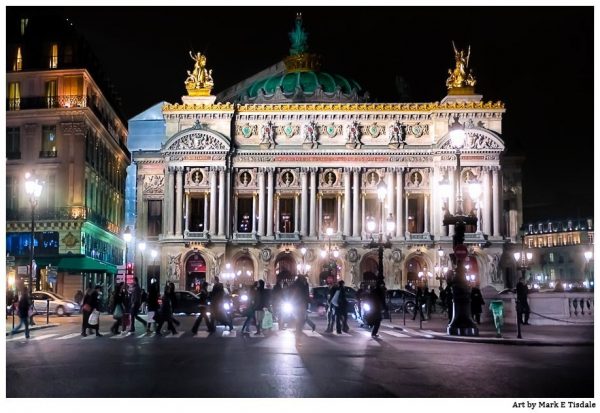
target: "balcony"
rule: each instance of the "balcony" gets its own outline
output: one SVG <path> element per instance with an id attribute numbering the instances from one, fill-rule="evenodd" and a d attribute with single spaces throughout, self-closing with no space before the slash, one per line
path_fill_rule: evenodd
<path id="1" fill-rule="evenodd" d="M 35 217 L 36 221 L 76 221 L 81 220 L 90 222 L 112 233 L 117 234 L 120 232 L 120 228 L 115 224 L 104 217 L 100 214 L 88 208 L 79 206 L 72 207 L 48 208 L 39 208 L 35 209 Z M 6 209 L 6 218 L 7 222 L 23 221 L 30 222 L 31 218 L 31 208 L 22 208 L 18 209 Z"/>
<path id="2" fill-rule="evenodd" d="M 7 152 L 6 155 L 7 159 L 10 160 L 14 160 L 21 159 L 21 152 L 19 151 L 15 152 Z"/>
<path id="3" fill-rule="evenodd" d="M 299 241 L 300 237 L 298 233 L 294 232 L 295 233 L 285 233 L 277 232 L 276 235 L 276 240 L 289 241 Z"/>
<path id="4" fill-rule="evenodd" d="M 56 158 L 57 156 L 57 151 L 40 151 L 39 154 L 39 158 Z"/>
<path id="5" fill-rule="evenodd" d="M 7 99 L 7 107 L 9 111 L 33 109 L 46 109 L 69 108 L 74 107 L 79 108 L 86 107 L 86 96 L 68 95 L 62 96 L 46 96 L 24 97 L 16 99 Z"/>

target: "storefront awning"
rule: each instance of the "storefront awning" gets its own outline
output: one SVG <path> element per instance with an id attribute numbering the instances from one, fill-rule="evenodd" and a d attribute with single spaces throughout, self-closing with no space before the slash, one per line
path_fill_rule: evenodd
<path id="1" fill-rule="evenodd" d="M 95 272 L 105 272 L 115 274 L 117 273 L 117 267 L 111 264 L 105 263 L 89 257 L 64 257 L 59 260 L 58 264 L 59 270 L 68 271 Z"/>

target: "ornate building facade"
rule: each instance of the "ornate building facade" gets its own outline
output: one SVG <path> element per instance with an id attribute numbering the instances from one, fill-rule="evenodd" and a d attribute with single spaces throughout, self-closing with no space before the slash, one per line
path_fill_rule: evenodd
<path id="1" fill-rule="evenodd" d="M 106 288 L 113 282 L 118 265 L 122 264 L 124 243 L 120 237 L 124 216 L 126 167 L 130 164 L 130 155 L 127 149 L 127 129 L 117 112 L 115 98 L 102 80 L 97 62 L 84 42 L 67 19 L 33 15 L 7 20 L 7 110 L 6 117 L 7 139 L 6 184 L 6 254 L 14 260 L 7 268 L 11 280 L 27 280 L 27 267 L 30 263 L 32 222 L 32 208 L 25 187 L 26 172 L 32 174 L 42 185 L 42 192 L 35 208 L 35 227 L 34 246 L 36 267 L 32 278 L 37 288 L 53 290 L 70 298 L 90 282 L 101 284 Z"/>
<path id="2" fill-rule="evenodd" d="M 443 227 L 444 212 L 456 212 L 457 199 L 455 173 L 459 155 L 462 209 L 479 217 L 478 224 L 467 229 L 470 269 L 475 282 L 501 289 L 506 283 L 502 266 L 515 267 L 505 253 L 506 241 L 514 241 L 521 223 L 521 185 L 518 173 L 506 174 L 503 155 L 502 118 L 506 107 L 500 102 L 485 102 L 474 90 L 475 80 L 465 64 L 469 57 L 455 49 L 456 66 L 447 83 L 448 95 L 439 103 L 371 103 L 357 82 L 321 71 L 318 56 L 309 53 L 300 17 L 290 36 L 292 47 L 285 61 L 215 96 L 211 95 L 212 78 L 206 68 L 206 57 L 192 56 L 196 65 L 186 81 L 187 94 L 181 103 L 161 105 L 162 122 L 155 126 L 163 131 L 159 145 L 144 140 L 143 116 L 137 117 L 136 127 L 143 133 L 135 137 L 130 121 L 130 137 L 141 143 L 131 148 L 136 166 L 136 237 L 158 252 L 161 281 L 172 280 L 181 288 L 193 289 L 198 282 L 218 275 L 235 285 L 263 279 L 269 284 L 294 278 L 303 262 L 311 265 L 308 275 L 311 285 L 323 284 L 329 275 L 352 285 L 374 281 L 378 266 L 377 252 L 366 245 L 379 234 L 369 232 L 367 223 L 372 220 L 382 226 L 385 221 L 393 221 L 394 229 L 388 234 L 391 247 L 384 251 L 383 274 L 388 288 L 402 288 L 409 283 L 439 286 L 452 249 L 453 228 Z M 450 126 L 457 121 L 466 134 L 465 144 L 458 152 L 450 138 Z M 388 190 L 383 202 L 377 196 L 383 182 Z M 477 182 L 479 191 L 469 191 L 469 186 Z M 155 276 L 157 271 L 141 270 Z"/>

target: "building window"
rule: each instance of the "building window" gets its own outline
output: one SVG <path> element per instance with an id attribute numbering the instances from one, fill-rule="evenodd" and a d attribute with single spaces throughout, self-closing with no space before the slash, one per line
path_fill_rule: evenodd
<path id="1" fill-rule="evenodd" d="M 335 234 L 337 231 L 337 211 L 336 198 L 330 198 L 322 197 L 322 215 L 323 223 L 322 232 L 325 233 L 328 228 L 332 228 Z M 288 211 L 291 211 L 293 207 L 293 200 L 288 198 L 287 207 Z M 294 215 L 290 213 L 290 218 Z M 293 222 L 291 225 L 293 226 Z"/>
<path id="2" fill-rule="evenodd" d="M 46 82 L 45 83 L 45 95 L 47 108 L 54 108 L 58 107 L 58 101 L 57 97 L 58 93 L 57 80 L 51 80 Z"/>
<path id="3" fill-rule="evenodd" d="M 554 268 L 550 268 L 550 279 L 556 279 L 555 269 Z"/>
<path id="4" fill-rule="evenodd" d="M 205 201 L 204 197 L 198 197 L 200 198 L 191 197 L 190 210 L 188 216 L 189 221 L 188 230 L 191 232 L 203 232 L 207 229 L 204 227 L 205 215 Z"/>
<path id="5" fill-rule="evenodd" d="M 409 233 L 424 233 L 424 199 L 423 195 L 418 194 L 420 195 L 412 196 L 408 199 L 408 223 L 407 228 Z M 377 218 L 380 215 L 376 215 Z"/>
<path id="6" fill-rule="evenodd" d="M 56 69 L 58 66 L 58 44 L 54 43 L 50 46 L 49 67 L 51 69 Z"/>
<path id="7" fill-rule="evenodd" d="M 40 154 L 40 158 L 53 158 L 57 156 L 57 147 L 56 127 L 52 125 L 53 126 L 46 126 L 48 125 L 42 127 L 42 142 Z"/>
<path id="8" fill-rule="evenodd" d="M 552 247 L 554 246 L 553 242 L 553 238 L 551 235 L 547 237 L 547 245 L 548 247 Z"/>
<path id="9" fill-rule="evenodd" d="M 13 66 L 13 71 L 22 71 L 22 65 L 23 61 L 22 56 L 22 51 L 21 47 L 17 47 L 15 59 Z"/>
<path id="10" fill-rule="evenodd" d="M 529 248 L 533 248 L 533 244 L 532 246 L 534 239 L 531 237 L 527 238 L 528 249 Z"/>
<path id="11" fill-rule="evenodd" d="M 9 219 L 9 211 L 13 212 L 16 214 L 19 207 L 19 186 L 16 178 L 11 176 L 6 176 L 6 201 L 7 215 L 7 219 Z"/>
<path id="12" fill-rule="evenodd" d="M 21 26 L 20 24 L 21 30 L 21 36 L 24 36 L 26 27 L 27 27 L 28 23 L 28 19 L 26 18 L 22 18 L 21 21 Z"/>
<path id="13" fill-rule="evenodd" d="M 564 263 L 564 259 L 562 255 L 559 255 L 558 258 L 558 262 L 559 264 L 563 264 Z"/>
<path id="14" fill-rule="evenodd" d="M 148 200 L 148 207 L 147 230 L 147 236 L 157 236 L 161 233 L 162 219 L 162 200 Z"/>
<path id="15" fill-rule="evenodd" d="M 64 101 L 63 106 L 68 107 L 83 107 L 83 76 L 66 76 L 63 80 L 63 89 Z"/>
<path id="16" fill-rule="evenodd" d="M 40 205 L 50 209 L 54 209 L 56 205 L 55 206 L 56 184 L 56 180 L 54 175 L 49 175 L 46 182 L 42 185 L 44 186 L 42 193 L 42 197 Z"/>
<path id="17" fill-rule="evenodd" d="M 6 153 L 7 159 L 21 159 L 20 146 L 20 127 L 8 127 L 7 132 Z"/>
<path id="18" fill-rule="evenodd" d="M 249 233 L 253 231 L 253 222 L 252 218 L 253 202 L 253 198 L 249 197 L 238 197 L 237 220 L 237 232 L 242 233 Z"/>
<path id="19" fill-rule="evenodd" d="M 9 101 L 9 110 L 19 110 L 20 108 L 20 98 L 21 100 L 20 91 L 20 83 L 18 82 L 10 82 L 9 85 L 9 95 L 8 93 Z"/>
<path id="20" fill-rule="evenodd" d="M 292 233 L 295 231 L 294 222 L 295 218 L 294 211 L 294 198 L 279 198 L 279 231 L 282 233 Z M 325 199 L 323 199 L 323 208 L 325 212 Z"/>
<path id="21" fill-rule="evenodd" d="M 59 248 L 59 232 L 35 232 L 34 237 L 35 254 L 40 256 L 58 254 Z M 6 252 L 14 256 L 28 256 L 30 252 L 31 238 L 31 233 L 8 233 L 6 236 Z"/>
<path id="22" fill-rule="evenodd" d="M 72 45 L 68 44 L 63 46 L 63 64 L 65 65 L 69 65 L 73 63 L 73 50 Z"/>

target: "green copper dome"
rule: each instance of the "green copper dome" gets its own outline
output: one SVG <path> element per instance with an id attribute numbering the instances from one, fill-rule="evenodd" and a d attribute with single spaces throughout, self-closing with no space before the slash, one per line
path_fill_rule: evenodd
<path id="1" fill-rule="evenodd" d="M 319 87 L 326 94 L 334 94 L 339 90 L 344 95 L 349 95 L 362 90 L 359 84 L 353 80 L 344 77 L 337 74 L 331 74 L 324 72 L 301 71 L 297 72 L 285 73 L 261 79 L 251 84 L 246 93 L 250 99 L 256 98 L 260 93 L 266 97 L 274 94 L 279 91 L 285 95 L 291 95 L 297 92 L 301 92 L 306 95 L 312 95 Z"/>

